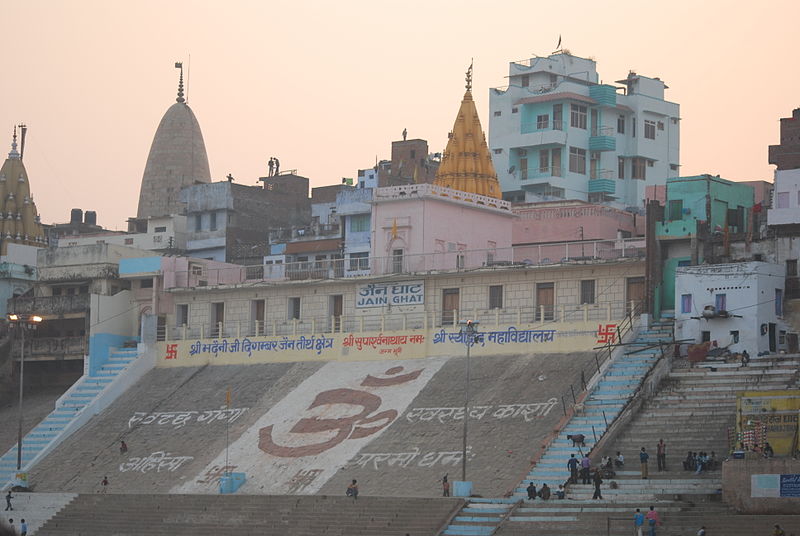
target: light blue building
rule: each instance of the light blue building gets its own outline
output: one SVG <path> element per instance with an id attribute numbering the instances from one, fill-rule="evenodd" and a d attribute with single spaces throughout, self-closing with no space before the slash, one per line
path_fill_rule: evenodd
<path id="1" fill-rule="evenodd" d="M 371 218 L 373 189 L 368 187 L 345 190 L 338 192 L 336 200 L 337 212 L 340 218 L 340 223 L 343 230 L 343 249 L 345 265 L 344 269 L 346 276 L 370 275 Z"/>
<path id="2" fill-rule="evenodd" d="M 547 57 L 538 57 L 522 62 L 510 62 L 508 87 L 490 89 L 489 145 L 505 199 L 516 202 L 574 199 L 624 208 L 643 206 L 646 185 L 663 185 L 668 177 L 679 176 L 679 105 L 664 100 L 665 84 L 660 79 L 645 77 L 630 71 L 625 79 L 610 84 L 599 81 L 595 60 L 576 57 L 566 52 L 559 52 Z"/>

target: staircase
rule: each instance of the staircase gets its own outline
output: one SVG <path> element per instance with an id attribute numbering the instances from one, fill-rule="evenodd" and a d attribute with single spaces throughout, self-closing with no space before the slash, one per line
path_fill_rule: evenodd
<path id="1" fill-rule="evenodd" d="M 589 452 L 621 411 L 629 398 L 633 395 L 644 377 L 660 356 L 659 343 L 669 343 L 673 342 L 672 319 L 662 322 L 654 323 L 649 329 L 641 330 L 634 341 L 629 344 L 627 352 L 611 363 L 593 391 L 585 400 L 583 413 L 573 416 L 557 438 L 553 440 L 536 465 L 514 491 L 510 499 L 501 499 L 471 499 L 463 511 L 453 521 L 443 534 L 464 536 L 493 534 L 503 520 L 503 514 L 515 504 L 527 497 L 526 487 L 533 481 L 539 490 L 544 482 L 549 485 L 554 495 L 559 483 L 565 483 L 569 476 L 566 464 L 571 454 L 581 457 L 581 449 L 573 448 L 571 440 L 566 439 L 567 435 L 584 434 L 586 446 L 582 452 Z M 568 512 L 563 520 L 549 520 L 553 522 L 568 521 L 575 517 Z M 509 522 L 519 516 L 515 513 L 508 517 Z M 482 506 L 486 501 L 492 501 L 490 507 Z"/>
<path id="2" fill-rule="evenodd" d="M 93 373 L 83 376 L 57 401 L 55 409 L 43 420 L 24 436 L 22 444 L 21 472 L 29 471 L 32 462 L 44 450 L 57 444 L 63 439 L 62 432 L 82 410 L 88 406 L 137 356 L 137 348 L 112 350 L 109 360 L 99 369 Z M 0 458 L 0 489 L 5 489 L 13 483 L 17 469 L 17 445 L 15 445 Z"/>

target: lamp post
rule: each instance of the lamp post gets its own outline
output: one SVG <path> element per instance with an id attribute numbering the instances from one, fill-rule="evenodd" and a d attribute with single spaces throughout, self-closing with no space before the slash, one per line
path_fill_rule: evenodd
<path id="1" fill-rule="evenodd" d="M 462 339 L 465 343 L 466 347 L 466 371 L 465 390 L 464 413 L 462 440 L 462 481 L 466 483 L 467 445 L 468 424 L 469 416 L 470 384 L 471 377 L 470 374 L 470 347 L 477 341 L 478 337 L 477 327 L 480 322 L 469 320 L 464 321 L 460 321 Z"/>
<path id="2" fill-rule="evenodd" d="M 10 324 L 16 326 L 20 334 L 20 357 L 19 380 L 19 405 L 18 428 L 17 463 L 17 471 L 21 471 L 22 459 L 23 421 L 23 396 L 24 374 L 24 345 L 25 339 L 24 334 L 26 329 L 34 329 L 42 321 L 42 317 L 37 315 L 23 315 L 11 313 L 6 316 Z"/>

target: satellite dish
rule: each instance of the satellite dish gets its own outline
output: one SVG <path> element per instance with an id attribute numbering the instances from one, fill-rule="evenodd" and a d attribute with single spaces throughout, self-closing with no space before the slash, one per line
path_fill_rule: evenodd
<path id="1" fill-rule="evenodd" d="M 514 173 L 516 168 L 515 166 L 511 166 L 508 170 L 509 175 Z"/>

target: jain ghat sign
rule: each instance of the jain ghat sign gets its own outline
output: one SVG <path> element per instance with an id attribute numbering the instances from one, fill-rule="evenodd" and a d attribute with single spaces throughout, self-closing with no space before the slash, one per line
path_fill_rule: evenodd
<path id="1" fill-rule="evenodd" d="M 424 304 L 424 282 L 420 281 L 402 282 L 371 284 L 363 285 L 359 286 L 356 299 L 356 308 L 363 308 L 390 306 L 419 305 Z"/>

